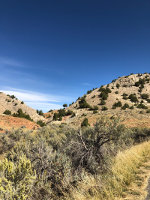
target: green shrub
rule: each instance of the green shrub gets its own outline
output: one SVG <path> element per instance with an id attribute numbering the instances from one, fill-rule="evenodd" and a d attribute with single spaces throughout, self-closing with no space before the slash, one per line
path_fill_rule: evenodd
<path id="1" fill-rule="evenodd" d="M 150 103 L 150 99 L 146 99 L 147 102 Z"/>
<path id="2" fill-rule="evenodd" d="M 114 79 L 113 78 L 112 83 L 116 82 L 116 79 Z"/>
<path id="3" fill-rule="evenodd" d="M 147 109 L 149 108 L 142 103 L 141 103 L 139 104 L 138 104 L 137 108 L 143 109 Z"/>
<path id="4" fill-rule="evenodd" d="M 28 119 L 28 120 L 33 121 L 29 115 L 25 113 L 23 113 L 22 109 L 18 109 L 17 113 L 15 113 L 11 116 L 18 117 Z"/>
<path id="5" fill-rule="evenodd" d="M 112 107 L 112 109 L 116 109 L 117 107 L 121 107 L 122 105 L 121 101 L 117 101 L 119 102 L 114 103 Z"/>
<path id="6" fill-rule="evenodd" d="M 141 94 L 141 98 L 144 99 L 148 99 L 149 97 L 149 95 L 147 94 L 143 94 L 145 93 Z"/>
<path id="7" fill-rule="evenodd" d="M 93 110 L 93 114 L 95 114 L 99 112 L 97 110 Z"/>
<path id="8" fill-rule="evenodd" d="M 124 100 L 127 100 L 128 98 L 128 94 L 124 93 L 123 92 L 123 96 L 122 94 Z"/>
<path id="9" fill-rule="evenodd" d="M 5 110 L 3 114 L 7 115 L 11 115 L 11 111 L 9 110 Z"/>
<path id="10" fill-rule="evenodd" d="M 134 106 L 131 106 L 130 108 L 131 110 L 134 109 Z"/>
<path id="11" fill-rule="evenodd" d="M 54 121 L 57 121 L 59 117 L 59 114 L 58 113 L 54 113 L 53 118 Z"/>
<path id="12" fill-rule="evenodd" d="M 92 90 L 90 90 L 86 92 L 88 93 L 86 94 L 90 94 L 92 91 Z"/>
<path id="13" fill-rule="evenodd" d="M 69 110 L 61 109 L 60 110 L 59 109 L 57 113 L 54 113 L 53 118 L 54 121 L 58 121 L 56 120 L 62 121 L 62 117 L 71 115 L 74 116 L 75 116 L 73 111 Z"/>
<path id="14" fill-rule="evenodd" d="M 139 79 L 139 81 L 135 82 L 135 86 L 138 87 L 141 85 L 144 85 L 145 83 L 145 79 Z"/>
<path id="15" fill-rule="evenodd" d="M 99 96 L 100 97 L 104 100 L 107 100 L 108 96 L 109 92 L 110 94 L 111 92 L 110 88 L 106 87 L 106 88 L 101 87 L 99 90 L 101 92 Z"/>
<path id="16" fill-rule="evenodd" d="M 91 108 L 88 110 L 95 111 L 93 110 L 98 110 L 98 106 L 95 105 L 95 106 L 92 107 L 91 105 Z"/>
<path id="17" fill-rule="evenodd" d="M 91 106 L 86 102 L 85 97 L 82 97 L 79 101 L 79 108 L 91 108 Z"/>
<path id="18" fill-rule="evenodd" d="M 105 105 L 106 103 L 102 98 L 100 104 L 101 105 Z"/>
<path id="19" fill-rule="evenodd" d="M 32 170 L 31 162 L 30 160 L 25 157 L 27 156 L 21 156 L 16 162 L 14 161 L 8 160 L 7 158 L 0 162 L 0 198 L 3 199 L 12 199 L 25 200 L 31 197 L 31 189 L 32 189 L 36 179 L 36 175 L 33 169 Z"/>
<path id="20" fill-rule="evenodd" d="M 119 85 L 117 82 L 116 86 L 119 90 L 120 85 L 120 83 Z"/>
<path id="21" fill-rule="evenodd" d="M 104 92 L 101 92 L 100 96 L 103 100 L 107 100 L 108 97 L 108 93 Z"/>
<path id="22" fill-rule="evenodd" d="M 40 121 L 36 121 L 38 122 L 36 123 L 42 127 L 46 125 L 45 122 L 41 121 L 43 120 L 38 120 Z"/>
<path id="23" fill-rule="evenodd" d="M 102 106 L 102 111 L 105 111 L 109 109 L 105 106 Z"/>
<path id="24" fill-rule="evenodd" d="M 146 113 L 150 113 L 150 109 L 149 108 L 146 112 Z"/>
<path id="25" fill-rule="evenodd" d="M 88 119 L 86 118 L 82 121 L 81 126 L 81 127 L 85 127 L 89 126 Z"/>
<path id="26" fill-rule="evenodd" d="M 63 104 L 63 106 L 65 109 L 68 105 L 67 104 Z"/>
<path id="27" fill-rule="evenodd" d="M 43 111 L 41 110 L 37 110 L 37 113 L 42 116 L 43 116 Z"/>
<path id="28" fill-rule="evenodd" d="M 138 98 L 137 100 L 136 94 L 130 94 L 128 98 L 129 98 L 131 102 L 137 103 L 138 102 Z"/>
<path id="29" fill-rule="evenodd" d="M 123 111 L 124 110 L 128 108 L 129 108 L 129 106 L 126 102 L 122 107 Z"/>

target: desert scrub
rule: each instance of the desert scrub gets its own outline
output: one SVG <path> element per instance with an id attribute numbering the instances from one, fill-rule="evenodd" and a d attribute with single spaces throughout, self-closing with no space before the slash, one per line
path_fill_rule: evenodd
<path id="1" fill-rule="evenodd" d="M 112 160 L 112 167 L 111 167 L 109 172 L 102 176 L 99 175 L 95 176 L 87 175 L 83 178 L 85 179 L 79 183 L 78 188 L 73 190 L 71 196 L 73 199 L 78 200 L 82 199 L 83 200 L 112 200 L 119 199 L 121 198 L 123 193 L 133 181 L 135 181 L 136 177 L 136 173 L 140 166 L 150 158 L 150 142 L 144 142 L 144 143 L 134 146 L 127 150 L 118 153 L 116 157 Z M 71 199 L 69 196 L 68 200 Z"/>
<path id="2" fill-rule="evenodd" d="M 150 137 L 150 130 L 129 129 L 119 123 L 118 119 L 101 118 L 93 127 L 85 127 L 76 129 L 64 124 L 58 125 L 45 126 L 36 131 L 36 133 L 26 132 L 22 129 L 15 130 L 2 135 L 0 135 L 1 151 L 0 153 L 5 153 L 7 162 L 10 163 L 14 170 L 18 168 L 20 161 L 23 167 L 27 160 L 30 164 L 33 174 L 26 174 L 28 176 L 36 174 L 36 178 L 31 185 L 30 192 L 32 200 L 40 200 L 49 199 L 53 200 L 60 199 L 64 199 L 68 194 L 72 200 L 72 195 L 76 199 L 113 199 L 113 196 L 122 194 L 122 188 L 131 182 L 129 179 L 125 179 L 130 175 L 124 175 L 127 177 L 120 178 L 123 174 L 123 167 L 128 167 L 124 164 L 129 163 L 129 155 L 128 151 L 122 151 L 131 147 L 131 146 L 146 140 Z M 6 188 L 8 195 L 12 189 L 12 185 L 16 179 L 15 188 L 20 188 L 20 184 L 23 185 L 22 180 L 18 181 L 17 178 L 20 177 L 15 175 L 15 171 L 13 171 L 13 177 L 16 177 L 15 180 L 11 179 L 11 185 Z M 137 157 L 132 153 L 131 161 L 138 167 L 138 162 L 133 161 Z M 13 189 L 16 193 L 18 200 L 22 198 L 20 191 Z M 0 174 L 2 178 L 7 178 L 7 173 L 3 173 L 3 169 Z M 127 156 L 128 159 L 122 164 L 120 160 L 124 160 Z M 134 176 L 130 174 L 131 179 L 134 180 Z M 118 168 L 119 166 L 118 162 L 120 162 L 121 169 Z M 24 162 L 21 161 L 23 155 Z M 127 172 L 132 172 L 128 168 Z M 26 187 L 28 187 L 28 183 L 25 183 Z M 25 177 L 23 173 L 21 177 Z M 146 155 L 146 152 L 141 155 Z M 0 198 L 1 199 L 8 199 L 6 198 Z M 123 153 L 117 153 L 121 151 Z"/>
<path id="3" fill-rule="evenodd" d="M 0 162 L 0 198 L 3 199 L 10 200 L 8 199 L 25 200 L 30 197 L 31 191 L 32 188 L 35 181 L 36 177 L 35 171 L 32 169 L 31 162 L 30 160 L 26 158 L 27 157 L 23 155 L 15 162 L 7 159 L 7 158 Z"/>

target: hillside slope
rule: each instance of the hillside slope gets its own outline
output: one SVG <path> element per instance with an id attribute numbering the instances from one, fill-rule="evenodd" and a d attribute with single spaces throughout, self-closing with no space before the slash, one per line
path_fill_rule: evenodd
<path id="1" fill-rule="evenodd" d="M 18 113 L 16 112 L 20 109 L 22 109 L 23 113 L 25 113 L 29 115 L 35 122 L 39 120 L 43 120 L 44 118 L 41 116 L 37 114 L 36 110 L 33 109 L 28 106 L 22 101 L 18 100 L 15 96 L 6 95 L 6 94 L 1 92 L 0 95 L 0 115 L 1 115 L 7 110 L 11 111 L 11 114 Z"/>
<path id="2" fill-rule="evenodd" d="M 74 116 L 67 116 L 63 117 L 61 122 L 58 121 L 54 122 L 53 115 L 54 111 L 50 113 L 48 113 L 52 116 L 48 119 L 50 123 L 70 123 L 75 125 L 79 125 L 85 117 L 89 119 L 89 123 L 91 124 L 95 123 L 97 119 L 104 115 L 110 116 L 110 117 L 118 115 L 125 124 L 129 124 L 129 126 L 138 126 L 144 125 L 150 127 L 150 73 L 145 73 L 143 74 L 132 74 L 128 76 L 124 76 L 112 81 L 111 83 L 89 91 L 83 97 L 79 97 L 78 100 L 64 110 L 70 110 L 74 112 Z"/>

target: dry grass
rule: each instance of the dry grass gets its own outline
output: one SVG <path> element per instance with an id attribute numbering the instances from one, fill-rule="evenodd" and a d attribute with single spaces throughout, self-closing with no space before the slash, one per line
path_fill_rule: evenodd
<path id="1" fill-rule="evenodd" d="M 123 197 L 124 193 L 128 188 L 136 179 L 139 168 L 150 158 L 150 142 L 145 142 L 143 143 L 135 146 L 123 152 L 119 152 L 118 154 L 112 162 L 112 168 L 109 173 L 108 173 L 104 175 L 95 177 L 95 178 L 91 176 L 85 176 L 85 179 L 79 185 L 77 189 L 72 191 L 72 196 L 68 199 L 83 200 L 109 200 L 124 199 Z"/>

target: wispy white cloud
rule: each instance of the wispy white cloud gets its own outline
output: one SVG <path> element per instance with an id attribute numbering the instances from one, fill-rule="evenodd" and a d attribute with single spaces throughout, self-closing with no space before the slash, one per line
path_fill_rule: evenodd
<path id="1" fill-rule="evenodd" d="M 51 103 L 39 102 L 27 102 L 27 105 L 35 109 L 44 110 L 42 111 L 46 112 L 52 109 L 58 109 L 62 108 L 62 106 L 58 104 Z"/>
<path id="2" fill-rule="evenodd" d="M 61 96 L 45 94 L 43 93 L 34 92 L 32 91 L 19 89 L 15 88 L 11 88 L 7 87 L 8 88 L 1 89 L 0 91 L 6 93 L 6 94 L 15 95 L 18 99 L 22 100 L 28 105 L 34 108 L 35 109 L 42 109 L 44 112 L 49 110 L 52 109 L 57 109 L 61 108 L 63 103 L 69 101 L 70 103 L 73 99 L 70 97 Z"/>
<path id="3" fill-rule="evenodd" d="M 83 85 L 86 86 L 91 86 L 93 85 L 87 82 L 84 82 Z"/>
<path id="4" fill-rule="evenodd" d="M 11 59 L 7 57 L 0 57 L 0 64 L 1 66 L 5 66 L 18 67 L 23 67 L 23 64 L 13 59 Z"/>

